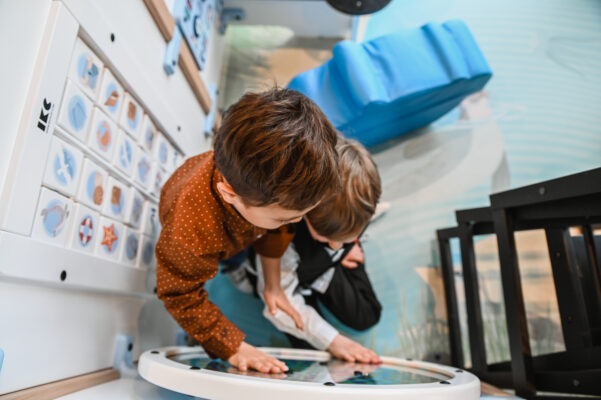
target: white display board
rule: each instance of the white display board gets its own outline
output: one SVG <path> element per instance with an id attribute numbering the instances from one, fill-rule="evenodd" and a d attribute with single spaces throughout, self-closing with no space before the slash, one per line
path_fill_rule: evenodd
<path id="1" fill-rule="evenodd" d="M 0 395 L 14 391 L 111 367 L 116 335 L 127 334 L 143 343 L 170 344 L 176 341 L 177 327 L 162 306 L 153 306 L 153 313 L 141 313 L 145 305 L 156 301 L 154 248 L 160 229 L 157 212 L 160 189 L 172 171 L 188 157 L 206 151 L 211 145 L 202 133 L 205 115 L 181 70 L 168 77 L 161 64 L 166 44 L 142 0 L 68 0 L 43 2 L 22 0 L 1 5 L 0 29 L 3 39 L 9 35 L 16 60 L 0 77 L 0 86 L 10 91 L 3 97 L 19 100 L 6 104 L 0 152 L 0 307 L 0 346 L 5 356 L 0 375 Z M 221 59 L 212 58 L 201 77 L 219 77 Z M 216 31 L 211 46 L 219 49 L 222 38 Z M 149 126 L 157 139 L 149 143 L 145 130 Z M 152 330 L 139 330 L 139 326 L 153 326 Z M 135 355 L 143 350 L 135 345 Z"/>

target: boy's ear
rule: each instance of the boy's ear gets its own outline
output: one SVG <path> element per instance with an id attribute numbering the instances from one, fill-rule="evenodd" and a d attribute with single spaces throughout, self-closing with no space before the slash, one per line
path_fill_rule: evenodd
<path id="1" fill-rule="evenodd" d="M 232 204 L 238 196 L 229 183 L 228 183 L 224 181 L 220 182 L 217 182 L 217 188 L 219 192 L 226 202 Z"/>

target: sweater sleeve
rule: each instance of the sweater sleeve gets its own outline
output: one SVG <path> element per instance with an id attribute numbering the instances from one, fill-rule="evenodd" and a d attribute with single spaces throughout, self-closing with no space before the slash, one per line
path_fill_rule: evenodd
<path id="1" fill-rule="evenodd" d="M 244 338 L 244 334 L 231 322 L 224 316 L 217 306 L 208 299 L 208 294 L 205 289 L 205 282 L 218 274 L 218 254 L 195 255 L 180 241 L 172 239 L 169 230 L 164 229 L 156 246 L 157 266 L 157 295 L 164 303 L 167 310 L 184 330 L 201 344 L 209 355 L 226 360 L 237 351 Z"/>
<path id="2" fill-rule="evenodd" d="M 256 253 L 265 257 L 274 258 L 281 258 L 294 237 L 294 231 L 292 225 L 285 225 L 275 230 L 270 230 L 255 242 L 253 246 Z"/>

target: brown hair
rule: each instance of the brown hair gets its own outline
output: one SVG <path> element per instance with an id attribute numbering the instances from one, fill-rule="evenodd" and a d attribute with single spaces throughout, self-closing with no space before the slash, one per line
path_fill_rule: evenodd
<path id="1" fill-rule="evenodd" d="M 338 170 L 338 156 L 336 151 L 337 133 L 327 118 L 316 104 L 299 92 L 286 89 L 275 88 L 262 93 L 247 93 L 227 110 L 214 139 L 214 154 L 216 166 L 227 181 L 246 204 L 253 206 L 276 204 L 286 209 L 303 210 L 340 191 L 341 182 Z"/>
<path id="2" fill-rule="evenodd" d="M 357 141 L 339 137 L 337 148 L 343 184 L 343 189 L 335 196 L 321 203 L 307 214 L 308 220 L 317 233 L 331 240 L 342 240 L 347 239 L 351 236 L 358 236 L 365 227 L 374 213 L 381 193 L 381 183 L 377 168 L 368 151 Z"/>

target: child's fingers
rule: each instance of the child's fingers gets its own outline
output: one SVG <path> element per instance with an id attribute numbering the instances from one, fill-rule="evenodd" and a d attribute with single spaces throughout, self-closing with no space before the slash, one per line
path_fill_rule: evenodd
<path id="1" fill-rule="evenodd" d="M 238 364 L 238 369 L 242 371 L 247 371 L 247 364 L 246 360 L 241 360 Z"/>
<path id="2" fill-rule="evenodd" d="M 350 260 L 345 260 L 340 263 L 345 267 L 351 269 L 358 267 L 358 263 L 354 261 Z"/>
<path id="3" fill-rule="evenodd" d="M 277 311 L 277 302 L 273 299 L 269 298 L 271 299 L 266 299 L 266 303 L 270 313 L 273 315 L 275 315 Z"/>
<path id="4" fill-rule="evenodd" d="M 353 357 L 353 356 L 349 354 L 345 354 L 343 357 L 345 361 L 347 361 L 353 363 L 355 362 L 355 357 Z"/>
<path id="5" fill-rule="evenodd" d="M 257 360 L 252 360 L 250 364 L 251 368 L 264 373 L 268 373 L 269 372 L 269 368 L 262 362 Z"/>
<path id="6" fill-rule="evenodd" d="M 269 357 L 268 360 L 270 364 L 274 367 L 279 369 L 281 373 L 283 370 L 284 372 L 288 370 L 288 368 L 286 364 L 277 358 Z"/>
<path id="7" fill-rule="evenodd" d="M 303 330 L 304 326 L 300 315 L 294 307 L 288 302 L 279 305 L 280 309 L 288 314 L 295 322 L 296 327 L 301 330 Z"/>

